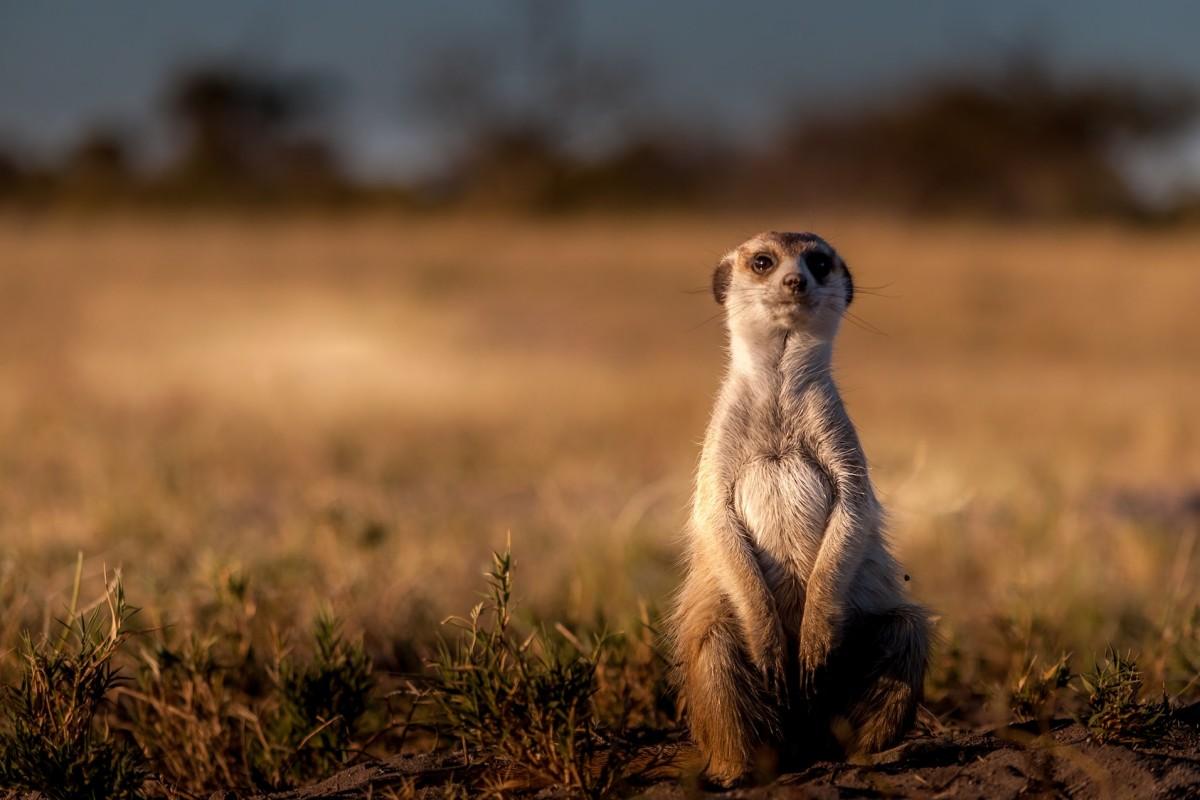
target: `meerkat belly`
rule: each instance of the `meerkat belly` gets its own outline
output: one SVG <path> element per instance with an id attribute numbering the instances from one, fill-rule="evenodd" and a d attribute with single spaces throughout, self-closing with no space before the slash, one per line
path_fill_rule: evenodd
<path id="1" fill-rule="evenodd" d="M 824 534 L 833 501 L 833 488 L 827 474 L 806 456 L 796 453 L 777 458 L 765 457 L 753 460 L 742 472 L 737 480 L 735 496 L 738 513 L 750 532 L 763 574 L 781 602 L 803 604 L 803 591 Z"/>

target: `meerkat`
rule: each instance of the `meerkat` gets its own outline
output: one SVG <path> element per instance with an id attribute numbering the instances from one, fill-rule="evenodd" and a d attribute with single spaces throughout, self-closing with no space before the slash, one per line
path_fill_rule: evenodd
<path id="1" fill-rule="evenodd" d="M 880 751 L 894 745 L 912 725 L 921 695 L 931 632 L 928 612 L 907 598 L 904 574 L 885 540 L 884 516 L 870 481 L 864 452 L 831 375 L 832 346 L 842 316 L 854 298 L 854 284 L 845 262 L 829 244 L 815 234 L 765 232 L 727 253 L 712 274 L 713 295 L 724 308 L 729 348 L 728 367 L 705 438 L 697 472 L 686 549 L 686 572 L 670 622 L 677 682 L 692 735 L 706 760 L 706 779 L 725 787 L 745 779 L 764 749 L 787 758 Z"/>

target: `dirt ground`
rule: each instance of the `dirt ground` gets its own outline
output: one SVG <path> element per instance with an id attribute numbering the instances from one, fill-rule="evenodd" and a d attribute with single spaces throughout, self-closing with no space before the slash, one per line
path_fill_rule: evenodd
<path id="1" fill-rule="evenodd" d="M 1200 703 L 1177 713 L 1167 733 L 1154 743 L 1134 746 L 1096 743 L 1078 723 L 1064 719 L 1053 722 L 1045 734 L 1021 725 L 993 731 L 948 731 L 938 735 L 916 734 L 897 748 L 872 758 L 869 763 L 817 762 L 798 772 L 781 775 L 766 783 L 725 792 L 706 791 L 696 780 L 696 753 L 692 747 L 680 746 L 671 763 L 650 783 L 629 788 L 625 795 L 653 800 L 716 797 L 735 799 L 919 797 L 948 798 L 1188 798 L 1200 796 Z M 459 757 L 409 756 L 353 768 L 313 786 L 258 797 L 253 800 L 314 800 L 374 796 L 438 797 L 449 783 L 462 781 L 475 771 L 504 771 L 495 764 L 465 764 Z M 214 794 L 210 800 L 239 800 L 235 794 Z M 537 797 L 567 797 L 548 789 Z"/>

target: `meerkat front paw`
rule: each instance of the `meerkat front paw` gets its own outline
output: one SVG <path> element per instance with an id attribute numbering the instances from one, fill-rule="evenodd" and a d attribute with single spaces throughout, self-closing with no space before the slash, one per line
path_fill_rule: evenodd
<path id="1" fill-rule="evenodd" d="M 800 683 L 806 693 L 811 693 L 817 672 L 826 665 L 833 650 L 836 646 L 840 629 L 839 616 L 835 613 L 815 613 L 811 610 L 806 609 L 801 628 L 799 651 Z"/>
<path id="2" fill-rule="evenodd" d="M 768 632 L 762 636 L 756 647 L 752 659 L 761 676 L 764 689 L 779 702 L 784 703 L 787 699 L 785 639 L 782 623 L 777 620 L 774 626 L 767 628 Z"/>

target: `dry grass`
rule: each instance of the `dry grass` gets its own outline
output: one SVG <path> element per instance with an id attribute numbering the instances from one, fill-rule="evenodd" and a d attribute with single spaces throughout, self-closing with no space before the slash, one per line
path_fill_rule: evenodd
<path id="1" fill-rule="evenodd" d="M 0 231 L 0 585 L 0 669 L 17 669 L 19 631 L 51 635 L 69 603 L 76 553 L 85 553 L 83 597 L 100 595 L 103 569 L 119 566 L 143 627 L 167 629 L 166 638 L 237 627 L 247 646 L 266 651 L 277 634 L 305 632 L 323 608 L 333 608 L 382 669 L 415 670 L 441 616 L 472 606 L 482 573 L 511 530 L 522 610 L 553 619 L 588 620 L 600 609 L 620 628 L 635 625 L 640 600 L 659 606 L 671 589 L 692 464 L 720 372 L 722 334 L 706 284 L 717 255 L 758 228 L 809 228 L 822 232 L 842 250 L 863 288 L 838 348 L 836 372 L 864 441 L 916 594 L 940 612 L 945 644 L 930 685 L 931 704 L 943 715 L 977 720 L 1045 694 L 1028 682 L 1068 650 L 1081 671 L 1112 646 L 1137 652 L 1147 693 L 1194 698 L 1200 655 L 1200 511 L 1200 314 L 1200 234 L 1093 227 L 1015 227 L 780 217 L 775 219 L 400 220 L 380 218 L 295 221 L 2 221 Z"/>

